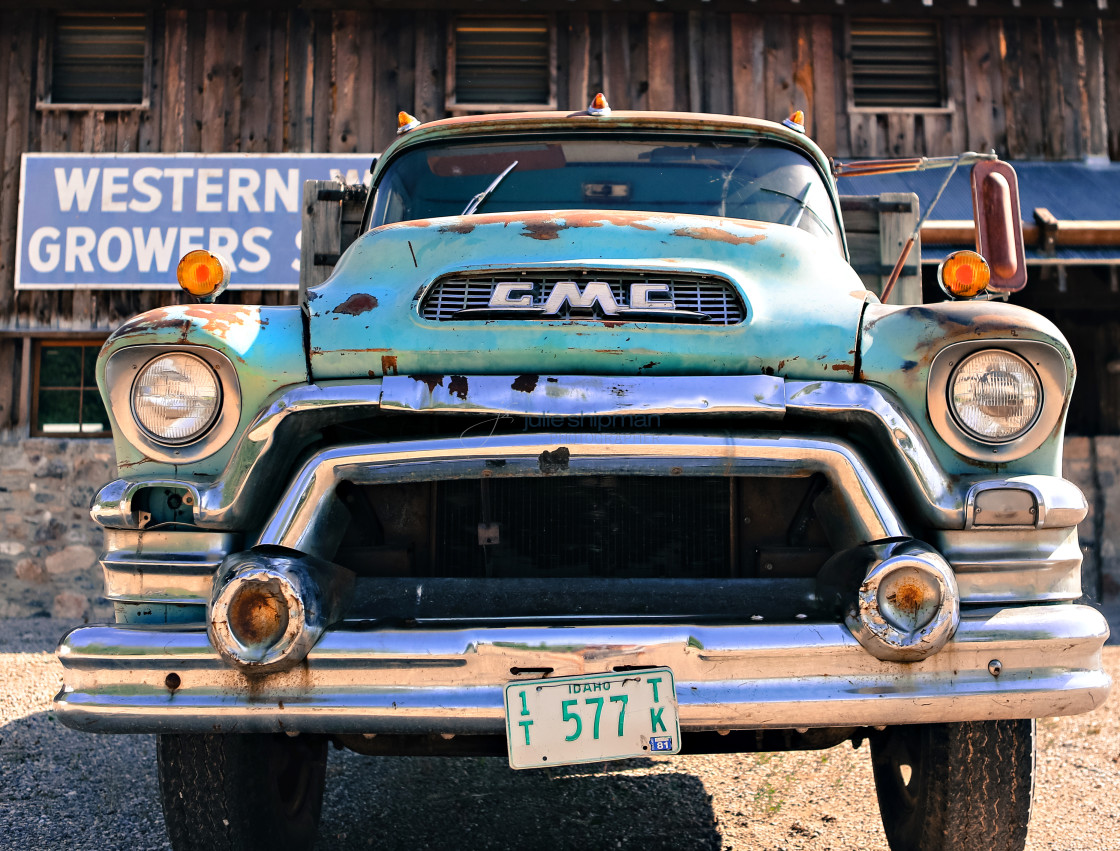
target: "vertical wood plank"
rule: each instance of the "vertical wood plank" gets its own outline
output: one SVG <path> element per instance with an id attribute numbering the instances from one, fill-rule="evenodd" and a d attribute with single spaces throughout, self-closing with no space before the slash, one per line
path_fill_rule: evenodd
<path id="1" fill-rule="evenodd" d="M 1037 103 L 1031 104 L 1028 89 L 1029 81 L 1037 81 L 1036 69 L 1025 64 L 1025 58 L 1028 48 L 1027 41 L 1033 33 L 1025 26 L 1023 19 L 1008 17 L 1002 20 L 1003 43 L 1002 70 L 1007 130 L 1007 145 L 1008 155 L 1013 158 L 1030 156 L 1032 137 L 1037 137 L 1038 129 L 1033 113 L 1037 108 Z"/>
<path id="2" fill-rule="evenodd" d="M 630 57 L 630 72 L 628 96 L 632 108 L 638 110 L 649 110 L 649 63 L 648 40 L 648 16 L 643 13 L 632 12 L 627 14 L 628 41 Z"/>
<path id="3" fill-rule="evenodd" d="M 416 27 L 416 63 L 414 104 L 416 117 L 425 122 L 444 117 L 443 62 L 446 55 L 443 49 L 445 34 L 446 15 L 433 13 L 430 25 Z"/>
<path id="4" fill-rule="evenodd" d="M 138 151 L 139 146 L 141 119 L 142 112 L 138 110 L 125 110 L 116 114 L 116 140 L 113 150 L 123 153 L 134 153 Z M 112 120 L 111 115 L 108 120 Z"/>
<path id="5" fill-rule="evenodd" d="M 893 267 L 901 253 L 901 249 L 912 232 L 919 218 L 918 199 L 916 193 L 884 193 L 879 196 L 880 204 L 910 203 L 910 212 L 880 212 L 880 265 Z M 888 301 L 892 304 L 922 304 L 921 275 L 920 274 L 901 274 Z M 920 235 L 912 249 L 904 269 L 918 264 L 921 255 Z M 879 292 L 885 287 L 890 276 L 883 276 Z"/>
<path id="6" fill-rule="evenodd" d="M 729 15 L 732 79 L 732 111 L 739 116 L 762 117 L 766 110 L 765 97 L 764 50 L 762 20 L 758 15 L 736 12 Z"/>
<path id="7" fill-rule="evenodd" d="M 163 77 L 164 81 L 163 104 L 160 120 L 160 135 L 159 150 L 166 152 L 185 151 L 184 138 L 185 109 L 190 81 L 186 46 L 188 30 L 187 11 L 180 9 L 168 9 L 165 14 L 165 24 Z"/>
<path id="8" fill-rule="evenodd" d="M 274 153 L 284 151 L 285 112 L 288 86 L 287 73 L 287 35 L 289 16 L 288 11 L 274 11 L 271 16 L 271 21 L 268 39 L 269 48 L 268 65 L 268 89 L 270 101 L 268 121 L 264 129 L 264 151 Z"/>
<path id="9" fill-rule="evenodd" d="M 1087 145 L 1086 153 L 1090 156 L 1099 157 L 1108 156 L 1106 102 L 1102 23 L 1099 19 L 1086 19 L 1080 23 L 1080 30 L 1083 41 L 1084 69 L 1084 80 L 1083 105 L 1086 113 Z"/>
<path id="10" fill-rule="evenodd" d="M 356 108 L 357 151 L 373 153 L 375 148 L 376 124 L 378 118 L 375 114 L 377 54 L 376 27 L 376 12 L 367 9 L 359 11 L 357 25 L 359 29 L 358 45 L 359 55 Z M 409 92 L 409 98 L 400 106 L 411 112 L 415 109 L 414 92 Z M 395 115 L 380 118 L 388 121 L 392 126 L 396 126 Z"/>
<path id="11" fill-rule="evenodd" d="M 568 109 L 577 110 L 586 108 L 592 95 L 588 93 L 589 83 L 590 41 L 588 12 L 583 11 L 572 11 L 569 16 L 568 100 Z"/>
<path id="12" fill-rule="evenodd" d="M 913 156 L 915 147 L 915 115 L 906 113 L 891 112 L 887 114 L 888 140 L 887 152 L 889 156 L 896 157 Z"/>
<path id="13" fill-rule="evenodd" d="M 316 11 L 312 15 L 314 53 L 312 66 L 313 76 L 310 96 L 306 102 L 312 115 L 310 146 L 308 150 L 314 152 L 323 152 L 329 150 L 330 117 L 334 108 L 334 86 L 332 72 L 332 18 L 330 12 Z"/>
<path id="14" fill-rule="evenodd" d="M 674 40 L 672 57 L 674 100 L 671 109 L 682 112 L 687 112 L 691 110 L 691 95 L 689 82 L 690 76 L 689 62 L 691 54 L 689 36 L 688 13 L 677 13 L 673 17 Z"/>
<path id="15" fill-rule="evenodd" d="M 163 49 L 165 42 L 165 10 L 159 10 L 151 13 L 151 48 L 149 84 L 149 109 L 141 113 L 137 145 L 137 151 L 141 153 L 153 153 L 159 151 L 166 71 L 166 55 Z"/>
<path id="16" fill-rule="evenodd" d="M 219 152 L 224 150 L 226 88 L 229 80 L 227 54 L 227 35 L 228 13 L 222 10 L 210 10 L 206 13 L 206 28 L 203 51 L 202 125 L 200 135 L 201 150 L 208 153 Z"/>
<path id="17" fill-rule="evenodd" d="M 844 20 L 839 16 L 834 16 L 832 22 L 833 68 L 835 68 L 833 94 L 836 105 L 835 113 L 836 121 L 836 157 L 852 157 L 850 119 L 848 107 L 848 62 Z"/>
<path id="18" fill-rule="evenodd" d="M 810 18 L 811 62 L 813 78 L 814 106 L 811 116 L 812 125 L 809 129 L 810 134 L 827 155 L 833 156 L 837 155 L 836 115 L 846 109 L 846 104 L 839 103 L 836 98 L 836 67 L 834 63 L 831 20 L 828 16 L 815 15 Z"/>
<path id="19" fill-rule="evenodd" d="M 284 123 L 285 151 L 308 152 L 312 150 L 313 128 L 314 40 L 312 21 L 308 13 L 300 8 L 290 11 L 286 46 L 288 71 Z"/>
<path id="20" fill-rule="evenodd" d="M 979 26 L 966 26 L 962 34 L 962 63 L 965 71 L 964 78 L 965 112 L 967 123 L 967 145 L 970 150 L 985 152 L 995 146 L 996 139 L 993 118 L 993 93 L 989 71 L 993 60 L 987 28 Z"/>
<path id="21" fill-rule="evenodd" d="M 6 95 L 6 130 L 4 140 L 3 157 L 0 161 L 0 312 L 9 316 L 14 298 L 15 225 L 17 210 L 20 155 L 26 149 L 29 117 L 33 93 L 32 72 L 35 40 L 32 15 L 3 12 L 5 26 L 0 29 L 4 50 L 0 57 L 8 65 L 6 89 L 0 90 L 0 97 Z"/>
<path id="22" fill-rule="evenodd" d="M 395 138 L 396 126 L 396 113 L 402 109 L 412 110 L 415 85 L 415 45 L 416 15 L 406 12 L 396 14 L 396 27 L 394 35 L 397 46 L 397 69 L 395 95 L 395 104 L 389 116 L 387 116 L 388 124 Z"/>
<path id="23" fill-rule="evenodd" d="M 395 117 L 398 111 L 398 81 L 400 70 L 400 60 L 396 45 L 400 31 L 400 13 L 382 10 L 377 13 L 378 21 L 377 72 L 375 90 L 375 111 L 374 144 L 375 150 L 379 152 L 389 145 L 395 136 L 396 128 Z"/>
<path id="24" fill-rule="evenodd" d="M 793 51 L 792 68 L 793 88 L 791 94 L 793 109 L 802 109 L 806 117 L 807 130 L 811 135 L 814 131 L 813 119 L 815 114 L 815 93 L 813 75 L 813 67 L 811 21 L 807 16 L 800 15 L 793 17 L 792 46 Z M 781 115 L 777 120 L 786 117 Z"/>
<path id="25" fill-rule="evenodd" d="M 588 79 L 588 100 L 594 93 L 604 91 L 606 87 L 606 82 L 604 78 L 604 34 L 605 28 L 604 24 L 605 12 L 591 11 L 588 15 L 589 26 Z"/>
<path id="26" fill-rule="evenodd" d="M 239 136 L 240 150 L 249 153 L 267 152 L 270 148 L 269 129 L 272 111 L 282 103 L 275 100 L 271 84 L 273 20 L 273 16 L 282 16 L 282 12 L 265 11 L 253 14 L 245 20 L 241 119 Z"/>
<path id="27" fill-rule="evenodd" d="M 703 33 L 700 12 L 687 12 L 687 32 L 688 110 L 692 112 L 700 112 L 704 109 L 702 99 L 702 86 L 705 81 L 705 71 Z"/>
<path id="28" fill-rule="evenodd" d="M 764 24 L 765 52 L 765 113 L 762 117 L 770 120 L 779 121 L 786 117 L 796 108 L 793 78 L 791 71 L 793 64 L 793 36 L 792 15 L 767 15 Z"/>
<path id="29" fill-rule="evenodd" d="M 612 108 L 625 109 L 633 109 L 630 84 L 632 73 L 628 12 L 605 12 L 602 31 L 604 91 Z"/>
<path id="30" fill-rule="evenodd" d="M 1042 98 L 1042 115 L 1047 118 L 1043 123 L 1043 139 L 1044 155 L 1049 158 L 1062 158 L 1064 146 L 1062 126 L 1065 120 L 1065 113 L 1059 70 L 1060 43 L 1057 26 L 1045 21 L 1040 27 L 1041 45 L 1041 54 L 1049 59 L 1039 66 Z"/>
<path id="31" fill-rule="evenodd" d="M 1061 83 L 1061 94 L 1063 106 L 1062 139 L 1062 158 L 1079 158 L 1083 155 L 1084 147 L 1081 101 L 1082 73 L 1078 55 L 1078 37 L 1076 20 L 1061 19 L 1057 24 L 1060 50 L 1057 61 Z"/>
<path id="32" fill-rule="evenodd" d="M 331 128 L 329 146 L 330 152 L 351 153 L 357 150 L 358 135 L 356 128 L 356 116 L 360 106 L 356 103 L 359 66 L 358 12 L 338 10 L 332 17 L 334 106 L 331 116 Z"/>
<path id="33" fill-rule="evenodd" d="M 223 151 L 236 152 L 241 150 L 241 115 L 244 86 L 244 59 L 247 13 L 243 11 L 231 11 L 227 18 L 226 48 L 228 53 L 228 71 L 230 79 L 226 88 L 223 113 Z"/>
<path id="34" fill-rule="evenodd" d="M 670 110 L 674 108 L 675 94 L 675 83 L 672 59 L 675 54 L 674 43 L 673 14 L 664 12 L 649 13 L 648 55 L 649 59 L 649 109 L 654 110 Z"/>
<path id="35" fill-rule="evenodd" d="M 705 112 L 720 114 L 730 113 L 732 109 L 731 54 L 729 23 L 729 16 L 725 13 L 704 12 L 703 17 L 704 72 L 702 107 Z"/>
<path id="36" fill-rule="evenodd" d="M 1114 20 L 1102 21 L 1102 35 L 1104 62 L 1104 82 L 1108 154 L 1114 160 L 1120 160 L 1120 21 Z"/>
<path id="37" fill-rule="evenodd" d="M 946 81 L 948 101 L 953 107 L 953 111 L 947 123 L 945 138 L 947 142 L 938 155 L 951 155 L 965 150 L 967 146 L 967 116 L 963 77 L 965 72 L 964 63 L 958 59 L 963 53 L 960 18 L 952 18 L 945 21 L 943 32 L 946 43 Z"/>

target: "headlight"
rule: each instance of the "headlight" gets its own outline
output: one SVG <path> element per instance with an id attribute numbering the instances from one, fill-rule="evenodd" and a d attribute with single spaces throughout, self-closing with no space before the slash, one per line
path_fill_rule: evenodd
<path id="1" fill-rule="evenodd" d="M 213 423 L 219 411 L 221 400 L 220 385 L 213 369 L 199 357 L 184 353 L 172 353 L 152 359 L 141 369 L 133 385 L 131 404 L 134 419 L 154 440 L 169 444 L 186 443 L 202 435 Z"/>
<path id="2" fill-rule="evenodd" d="M 1026 360 L 1008 351 L 990 349 L 977 352 L 963 359 L 953 372 L 949 381 L 948 394 L 953 416 L 964 431 L 971 436 L 986 442 L 1000 442 L 1012 440 L 1023 434 L 1034 424 L 1042 404 L 1042 388 L 1038 375 Z"/>

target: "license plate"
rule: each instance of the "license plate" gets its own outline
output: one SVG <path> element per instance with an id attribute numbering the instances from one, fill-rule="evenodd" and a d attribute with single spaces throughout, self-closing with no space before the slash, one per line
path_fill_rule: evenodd
<path id="1" fill-rule="evenodd" d="M 515 681 L 507 684 L 504 692 L 509 760 L 512 768 L 519 769 L 586 763 L 648 755 L 652 753 L 676 754 L 680 749 L 678 709 L 672 672 L 668 667 L 628 672 Z"/>

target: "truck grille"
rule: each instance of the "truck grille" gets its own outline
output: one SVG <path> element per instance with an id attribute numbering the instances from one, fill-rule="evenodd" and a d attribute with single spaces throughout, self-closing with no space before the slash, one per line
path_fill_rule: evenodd
<path id="1" fill-rule="evenodd" d="M 613 270 L 515 270 L 495 273 L 449 275 L 437 280 L 423 297 L 420 312 L 424 320 L 439 321 L 489 318 L 490 300 L 496 285 L 503 282 L 520 281 L 532 285 L 532 310 L 524 312 L 525 319 L 545 319 L 566 318 L 572 314 L 566 303 L 558 313 L 546 315 L 540 312 L 545 306 L 556 284 L 562 281 L 576 281 L 582 290 L 590 280 L 607 283 L 619 308 L 628 309 L 632 284 L 667 285 L 667 291 L 659 290 L 656 297 L 674 303 L 676 311 L 665 311 L 660 317 L 656 311 L 644 312 L 639 316 L 605 316 L 600 307 L 594 312 L 602 318 L 648 322 L 676 322 L 689 321 L 685 314 L 699 314 L 690 321 L 703 321 L 707 324 L 732 325 L 743 321 L 746 311 L 733 283 L 717 276 L 689 274 L 651 274 Z M 473 315 L 460 315 L 460 311 L 479 311 Z M 507 315 L 520 317 L 512 310 Z"/>

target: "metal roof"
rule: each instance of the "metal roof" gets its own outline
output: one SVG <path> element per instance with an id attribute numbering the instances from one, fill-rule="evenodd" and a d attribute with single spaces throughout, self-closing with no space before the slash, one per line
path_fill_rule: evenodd
<path id="1" fill-rule="evenodd" d="M 1102 162 L 1046 162 L 1018 161 L 1012 163 L 1017 173 L 1021 212 L 1024 222 L 1033 223 L 1033 210 L 1045 207 L 1058 221 L 1120 221 L 1120 163 Z M 892 192 L 914 192 L 919 196 L 920 208 L 925 210 L 936 194 L 946 174 L 945 170 L 926 171 L 875 176 L 842 178 L 837 181 L 840 194 L 871 195 Z M 968 168 L 962 168 L 954 175 L 928 221 L 971 220 L 973 216 Z M 1070 262 L 1112 264 L 1120 263 L 1120 246 L 1084 247 L 1059 246 L 1056 257 L 1047 255 L 1032 246 L 1027 246 L 1027 260 L 1033 264 Z M 952 248 L 923 242 L 923 262 L 938 262 Z"/>

